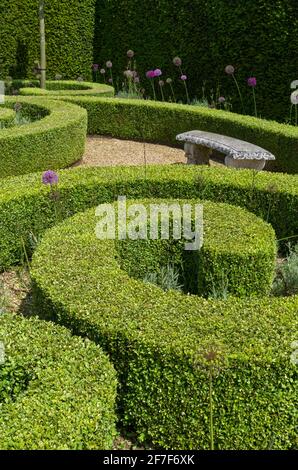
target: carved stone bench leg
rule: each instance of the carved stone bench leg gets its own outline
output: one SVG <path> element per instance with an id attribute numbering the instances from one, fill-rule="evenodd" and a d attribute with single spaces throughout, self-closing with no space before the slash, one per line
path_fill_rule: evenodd
<path id="1" fill-rule="evenodd" d="M 205 165 L 209 165 L 209 159 L 212 152 L 212 150 L 207 147 L 195 144 L 189 143 L 185 143 L 184 147 L 185 155 L 187 159 L 187 164 Z"/>

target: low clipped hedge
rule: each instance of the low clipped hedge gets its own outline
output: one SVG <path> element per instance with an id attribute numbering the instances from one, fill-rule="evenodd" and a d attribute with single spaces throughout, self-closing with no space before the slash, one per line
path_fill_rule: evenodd
<path id="1" fill-rule="evenodd" d="M 0 129 L 13 126 L 15 118 L 15 114 L 13 110 L 5 108 L 1 108 L 0 106 Z"/>
<path id="2" fill-rule="evenodd" d="M 152 441 L 157 447 L 176 449 L 208 449 L 210 445 L 209 422 L 210 413 L 209 396 L 210 374 L 212 374 L 215 447 L 219 449 L 292 449 L 296 444 L 297 368 L 290 361 L 291 348 L 290 343 L 296 338 L 298 297 L 249 299 L 232 298 L 226 301 L 205 300 L 196 296 L 187 296 L 174 291 L 165 292 L 155 286 L 132 278 L 120 268 L 118 251 L 113 240 L 98 240 L 94 229 L 97 220 L 93 209 L 79 214 L 48 231 L 34 254 L 32 268 L 35 302 L 42 315 L 52 318 L 70 328 L 74 333 L 86 336 L 102 346 L 109 355 L 117 370 L 120 382 L 119 395 L 122 421 L 130 429 L 134 429 L 141 440 Z"/>
<path id="3" fill-rule="evenodd" d="M 6 97 L 5 107 L 12 107 L 18 102 L 22 107 L 22 113 L 34 121 L 28 124 L 0 130 L 0 144 L 1 148 L 0 163 L 0 178 L 45 170 L 49 168 L 56 169 L 66 167 L 80 159 L 84 153 L 87 123 L 86 110 L 68 103 L 48 100 L 44 98 L 18 97 Z"/>
<path id="4" fill-rule="evenodd" d="M 194 200 L 165 200 L 154 199 L 148 200 L 128 201 L 127 207 L 128 211 L 134 208 L 136 203 L 144 206 L 147 211 L 146 239 L 132 240 L 128 239 L 116 242 L 121 260 L 120 265 L 129 275 L 142 280 L 149 272 L 160 273 L 161 268 L 166 267 L 169 263 L 176 268 L 185 292 L 207 296 L 213 292 L 220 294 L 225 285 L 228 292 L 238 296 L 265 295 L 270 292 L 275 273 L 276 253 L 275 233 L 271 226 L 252 214 L 238 207 L 223 204 Z M 199 250 L 185 250 L 185 244 L 190 242 L 185 239 L 179 240 L 173 239 L 172 227 L 181 223 L 183 236 L 184 218 L 182 208 L 184 204 L 191 204 L 192 208 L 191 220 L 193 231 L 195 227 L 195 206 L 201 203 L 203 212 L 203 226 L 201 235 L 199 225 L 197 237 L 203 236 L 203 247 Z M 181 209 L 180 220 L 178 213 L 171 212 L 169 216 L 171 238 L 154 240 L 150 239 L 150 213 L 152 205 L 163 205 L 168 203 L 178 205 Z M 118 204 L 115 204 L 115 213 L 118 218 Z"/>
<path id="5" fill-rule="evenodd" d="M 0 365 L 0 449 L 10 450 L 23 449 L 35 450 L 40 449 L 110 449 L 115 435 L 115 417 L 114 408 L 116 392 L 116 382 L 115 371 L 104 353 L 90 341 L 71 336 L 68 330 L 34 318 L 26 319 L 21 317 L 2 314 L 0 318 L 0 338 L 5 348 L 5 362 Z"/>
<path id="6" fill-rule="evenodd" d="M 268 163 L 268 169 L 289 173 L 298 173 L 298 128 L 293 126 L 228 112 L 200 107 L 136 100 L 106 99 L 81 97 L 73 98 L 68 99 L 86 109 L 88 113 L 88 134 L 105 134 L 125 138 L 139 139 L 171 145 L 178 145 L 175 139 L 177 134 L 195 129 L 213 132 L 229 136 L 253 143 L 273 153 L 277 161 Z"/>
<path id="7" fill-rule="evenodd" d="M 46 83 L 46 90 L 40 88 L 39 81 L 35 80 L 31 81 L 27 80 L 14 80 L 13 84 L 19 91 L 21 95 L 42 96 L 91 96 L 110 97 L 114 97 L 115 92 L 113 87 L 103 84 L 91 82 L 84 82 L 61 80 L 57 80 L 53 81 L 49 80 Z"/>
<path id="8" fill-rule="evenodd" d="M 255 173 L 249 170 L 234 171 L 233 169 L 174 165 L 176 166 L 148 166 L 145 177 L 144 167 L 92 168 L 79 168 L 59 172 L 59 184 L 55 190 L 56 198 L 41 182 L 41 174 L 32 174 L 19 177 L 2 179 L 0 190 L 0 270 L 5 269 L 21 260 L 24 256 L 24 244 L 31 250 L 32 233 L 38 238 L 48 228 L 67 217 L 101 203 L 112 202 L 120 195 L 125 195 L 129 198 L 201 198 L 212 201 L 228 203 L 246 208 L 270 223 L 274 228 L 278 239 L 298 236 L 298 176 L 284 175 L 276 173 L 262 172 Z"/>

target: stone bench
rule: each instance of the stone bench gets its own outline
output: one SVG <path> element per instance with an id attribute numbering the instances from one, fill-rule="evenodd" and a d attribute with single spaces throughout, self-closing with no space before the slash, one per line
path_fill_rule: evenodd
<path id="1" fill-rule="evenodd" d="M 177 135 L 176 138 L 179 141 L 185 142 L 184 148 L 188 164 L 208 165 L 211 154 L 213 150 L 221 153 L 225 155 L 224 162 L 226 166 L 239 169 L 246 168 L 258 170 L 262 170 L 265 166 L 267 160 L 275 160 L 275 156 L 264 149 L 248 142 L 222 135 L 209 132 L 194 130 Z"/>

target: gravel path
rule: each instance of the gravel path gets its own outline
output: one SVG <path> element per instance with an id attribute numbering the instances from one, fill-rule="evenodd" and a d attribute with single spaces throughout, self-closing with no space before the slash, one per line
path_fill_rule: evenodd
<path id="1" fill-rule="evenodd" d="M 140 165 L 144 164 L 144 144 L 139 142 L 124 140 L 103 136 L 88 136 L 86 143 L 86 150 L 82 160 L 73 166 L 102 166 L 135 165 Z M 145 150 L 147 165 L 154 164 L 165 164 L 186 163 L 186 161 L 183 150 L 160 145 L 145 143 Z"/>

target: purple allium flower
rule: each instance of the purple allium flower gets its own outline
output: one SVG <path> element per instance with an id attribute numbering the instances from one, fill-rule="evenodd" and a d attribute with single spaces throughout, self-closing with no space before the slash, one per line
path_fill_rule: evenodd
<path id="1" fill-rule="evenodd" d="M 224 103 L 226 101 L 225 97 L 221 96 L 218 98 L 218 103 Z"/>
<path id="2" fill-rule="evenodd" d="M 247 82 L 248 86 L 252 87 L 256 87 L 257 82 L 256 77 L 249 77 L 247 80 Z"/>
<path id="3" fill-rule="evenodd" d="M 182 61 L 180 57 L 175 57 L 174 56 L 173 63 L 175 66 L 180 67 L 182 65 Z"/>
<path id="4" fill-rule="evenodd" d="M 92 64 L 92 66 L 91 67 L 94 72 L 97 72 L 99 68 L 99 64 Z"/>
<path id="5" fill-rule="evenodd" d="M 183 76 L 182 74 L 180 78 L 182 81 L 186 81 L 187 80 L 187 76 L 183 74 Z"/>
<path id="6" fill-rule="evenodd" d="M 164 85 L 165 84 L 163 80 L 159 80 L 159 82 L 158 83 L 160 87 L 163 87 Z"/>
<path id="7" fill-rule="evenodd" d="M 107 61 L 106 63 L 106 67 L 109 69 L 111 69 L 113 65 L 111 61 Z"/>
<path id="8" fill-rule="evenodd" d="M 154 78 L 155 76 L 155 71 L 151 70 L 150 70 L 146 72 L 146 77 L 149 78 Z"/>
<path id="9" fill-rule="evenodd" d="M 21 103 L 17 102 L 17 104 L 16 102 L 14 106 L 14 110 L 16 113 L 19 112 L 22 108 L 22 107 Z"/>
<path id="10" fill-rule="evenodd" d="M 46 185 L 51 185 L 51 186 L 58 183 L 58 176 L 56 172 L 51 170 L 48 170 L 44 172 L 42 176 L 42 183 Z"/>
<path id="11" fill-rule="evenodd" d="M 235 71 L 235 68 L 231 65 L 227 65 L 225 68 L 225 72 L 229 75 L 233 75 Z"/>
<path id="12" fill-rule="evenodd" d="M 172 84 L 172 79 L 171 78 L 167 78 L 166 81 L 167 84 Z"/>
<path id="13" fill-rule="evenodd" d="M 154 76 L 157 77 L 161 76 L 162 75 L 162 71 L 159 69 L 155 69 L 154 72 Z"/>
<path id="14" fill-rule="evenodd" d="M 111 78 L 109 78 L 108 81 L 111 85 L 113 83 L 113 79 Z"/>
<path id="15" fill-rule="evenodd" d="M 130 58 L 130 59 L 134 57 L 134 51 L 132 50 L 128 50 L 127 53 L 127 57 Z"/>
<path id="16" fill-rule="evenodd" d="M 104 75 L 106 72 L 104 68 L 100 69 L 100 74 Z"/>

